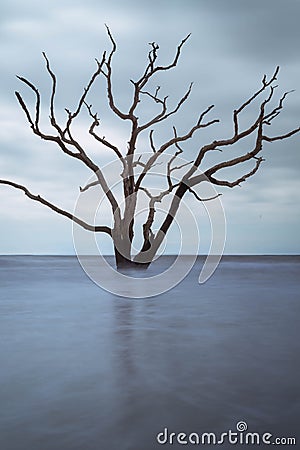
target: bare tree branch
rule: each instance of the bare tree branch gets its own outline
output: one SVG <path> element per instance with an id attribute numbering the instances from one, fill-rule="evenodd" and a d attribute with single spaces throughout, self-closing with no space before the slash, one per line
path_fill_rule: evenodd
<path id="1" fill-rule="evenodd" d="M 204 202 L 213 200 L 217 198 L 223 194 L 219 193 L 213 196 L 207 198 L 203 198 L 198 195 L 191 187 L 188 187 L 188 191 L 193 194 L 196 199 L 201 202 Z"/>
<path id="2" fill-rule="evenodd" d="M 276 135 L 278 136 L 271 137 L 264 135 L 263 134 L 262 139 L 266 141 L 271 142 L 278 140 L 282 140 L 290 137 L 294 135 L 300 131 L 300 127 L 296 128 L 291 131 L 281 135 Z"/>
<path id="3" fill-rule="evenodd" d="M 89 224 L 68 212 L 60 208 L 49 202 L 43 198 L 39 195 L 35 195 L 30 192 L 25 186 L 6 180 L 0 179 L 0 184 L 7 185 L 11 186 L 15 188 L 23 191 L 27 197 L 44 205 L 51 209 L 57 213 L 64 216 L 68 218 L 79 225 L 83 228 L 89 231 L 99 232 L 103 232 L 108 234 L 111 236 L 112 233 L 110 228 L 106 226 L 93 226 Z"/>
<path id="4" fill-rule="evenodd" d="M 135 120 L 134 112 L 136 108 L 140 101 L 140 97 L 141 91 L 145 86 L 148 82 L 151 77 L 156 73 L 160 71 L 166 71 L 171 69 L 177 65 L 179 57 L 180 56 L 182 47 L 187 40 L 190 36 L 190 34 L 184 38 L 178 46 L 175 56 L 173 60 L 169 65 L 163 66 L 154 66 L 158 56 L 157 50 L 158 52 L 159 46 L 155 42 L 149 43 L 151 49 L 148 54 L 148 58 L 149 62 L 142 76 L 139 80 L 135 82 L 131 80 L 134 86 L 134 90 L 133 101 L 127 117 L 125 118 L 131 118 L 131 120 Z M 162 103 L 162 101 L 159 101 L 157 96 L 159 88 L 156 92 L 155 96 L 158 103 Z M 164 104 L 162 113 L 158 117 L 163 116 L 166 106 Z M 151 125 L 146 126 L 142 128 L 144 129 Z M 166 97 L 164 101 L 166 103 Z M 152 95 L 148 93 L 148 95 Z"/>
<path id="5" fill-rule="evenodd" d="M 54 102 L 55 98 L 57 81 L 56 82 L 56 77 L 52 70 L 51 69 L 50 64 L 45 52 L 42 53 L 42 54 L 46 62 L 46 67 L 49 74 L 52 80 L 52 88 L 50 102 L 50 118 L 51 124 L 55 127 L 57 126 L 55 118 L 54 106 Z"/>
<path id="6" fill-rule="evenodd" d="M 173 60 L 169 65 L 163 66 L 154 66 L 157 59 L 157 51 L 159 48 L 159 46 L 153 42 L 150 43 L 151 49 L 148 55 L 149 63 L 142 77 L 136 82 L 139 87 L 143 88 L 152 76 L 159 71 L 167 71 L 173 68 L 177 65 L 181 52 L 183 46 L 190 36 L 192 34 L 188 34 L 181 42 L 178 46 L 176 52 L 175 56 Z"/>
<path id="7" fill-rule="evenodd" d="M 174 188 L 180 184 L 178 183 L 169 185 L 169 188 L 163 191 L 157 195 L 152 195 L 150 191 L 146 188 L 140 185 L 140 190 L 145 192 L 150 199 L 149 203 L 149 207 L 148 216 L 145 223 L 143 225 L 143 232 L 144 242 L 142 247 L 141 252 L 143 252 L 149 249 L 151 245 L 151 241 L 153 240 L 154 236 L 151 228 L 154 221 L 156 209 L 155 208 L 155 204 L 162 201 L 164 197 L 171 193 Z"/>
<path id="8" fill-rule="evenodd" d="M 253 150 L 239 157 L 234 158 L 226 161 L 224 161 L 216 165 L 205 171 L 205 176 L 206 174 L 207 178 L 211 180 L 211 175 L 224 168 L 231 167 L 247 161 L 253 158 L 256 158 L 256 155 L 261 151 L 262 147 L 262 136 L 263 120 L 261 120 L 257 135 L 256 144 Z M 257 159 L 262 161 L 262 158 Z M 263 117 L 263 112 L 262 115 Z"/>
<path id="9" fill-rule="evenodd" d="M 34 124 L 30 114 L 28 110 L 24 101 L 19 92 L 15 91 L 15 94 L 20 105 L 22 109 L 25 113 L 27 119 L 32 129 L 34 130 L 34 128 L 35 124 Z"/>
<path id="10" fill-rule="evenodd" d="M 205 128 L 211 125 L 219 122 L 219 119 L 214 119 L 205 123 L 202 123 L 203 119 L 210 111 L 215 105 L 211 105 L 203 112 L 201 114 L 197 122 L 190 130 L 190 131 L 185 134 L 180 136 L 176 135 L 168 141 L 161 145 L 159 149 L 151 156 L 146 164 L 144 171 L 140 175 L 135 184 L 135 190 L 137 191 L 147 173 L 149 169 L 161 154 L 163 153 L 169 148 L 174 145 L 177 146 L 180 142 L 184 142 L 192 137 L 196 131 L 202 128 Z"/>
<path id="11" fill-rule="evenodd" d="M 264 75 L 262 82 L 262 87 L 246 101 L 241 106 L 238 110 L 235 110 L 233 115 L 234 133 L 232 137 L 225 139 L 216 140 L 207 145 L 203 146 L 200 150 L 196 159 L 195 160 L 194 165 L 186 175 L 191 181 L 194 184 L 203 180 L 200 174 L 192 179 L 190 178 L 200 165 L 207 152 L 217 150 L 221 150 L 220 147 L 230 146 L 234 144 L 255 132 L 257 132 L 260 142 L 258 151 L 255 153 L 250 152 L 239 158 L 227 161 L 225 167 L 222 162 L 222 167 L 219 165 L 220 168 L 227 167 L 241 163 L 249 159 L 261 150 L 263 140 L 271 141 L 279 139 L 284 139 L 291 136 L 299 131 L 299 128 L 283 135 L 270 138 L 262 134 L 263 129 L 263 125 L 270 125 L 271 121 L 279 114 L 283 106 L 284 101 L 289 92 L 284 93 L 280 99 L 277 106 L 268 113 L 265 112 L 266 107 L 273 97 L 275 86 L 271 85 L 276 79 L 279 70 L 278 66 L 269 82 Z M 239 129 L 239 113 L 252 103 L 252 101 L 268 88 L 270 88 L 270 92 L 266 99 L 261 102 L 259 115 L 255 121 L 247 128 L 241 131 Z M 214 168 L 211 168 L 209 173 L 213 173 Z"/>
<path id="12" fill-rule="evenodd" d="M 166 96 L 162 99 L 156 98 L 146 91 L 141 91 L 142 94 L 145 94 L 153 98 L 156 102 L 156 103 L 160 103 L 162 105 L 162 109 L 160 113 L 158 114 L 152 119 L 143 125 L 137 127 L 137 134 L 144 130 L 157 123 L 161 121 L 166 116 L 167 106 L 167 102 L 168 96 Z"/>
<path id="13" fill-rule="evenodd" d="M 156 154 L 156 149 L 154 144 L 153 135 L 154 130 L 151 130 L 149 134 L 149 139 L 151 148 L 154 154 L 155 152 Z"/>
<path id="14" fill-rule="evenodd" d="M 95 81 L 99 76 L 102 72 L 102 68 L 105 62 L 106 55 L 105 51 L 102 56 L 102 60 L 98 62 L 98 59 L 95 59 L 97 64 L 97 69 L 93 74 L 89 82 L 85 88 L 83 93 L 78 103 L 77 109 L 76 109 L 74 113 L 71 114 L 71 119 L 69 120 L 73 120 L 76 116 L 77 117 L 80 112 L 82 107 L 85 102 L 87 95 L 89 92 Z M 70 124 L 71 123 L 68 123 L 66 128 L 69 128 Z"/>
<path id="15" fill-rule="evenodd" d="M 50 141 L 56 143 L 61 149 L 65 153 L 81 161 L 91 170 L 95 173 L 103 190 L 105 193 L 111 205 L 114 212 L 119 209 L 118 204 L 114 196 L 108 186 L 105 179 L 103 174 L 99 167 L 83 152 L 75 153 L 68 149 L 61 137 L 59 136 L 48 135 L 43 133 L 38 129 L 34 126 L 31 126 L 33 133 L 37 135 L 42 139 L 46 141 Z M 27 108 L 20 94 L 16 93 L 18 99 L 31 125 L 33 123 Z"/>
<path id="16" fill-rule="evenodd" d="M 95 127 L 99 126 L 100 122 L 96 112 L 94 115 L 92 112 L 92 105 L 88 105 L 85 101 L 85 104 L 89 113 L 89 114 L 93 119 L 93 121 L 89 129 L 89 132 L 94 138 L 105 146 L 113 150 L 118 157 L 119 159 L 123 161 L 123 157 L 121 153 L 118 148 L 106 140 L 104 135 L 102 138 L 94 132 Z"/>
<path id="17" fill-rule="evenodd" d="M 120 110 L 115 104 L 112 87 L 112 60 L 113 56 L 117 49 L 117 46 L 115 41 L 108 26 L 106 24 L 107 33 L 112 44 L 112 48 L 107 61 L 106 64 L 107 69 L 107 73 L 106 75 L 103 71 L 101 72 L 105 74 L 107 82 L 107 91 L 109 103 L 109 105 L 111 109 L 117 116 L 123 120 L 132 120 L 133 118 L 132 114 L 127 114 L 120 111 Z"/>
<path id="18" fill-rule="evenodd" d="M 34 134 L 45 140 L 54 142 L 59 145 L 62 151 L 70 156 L 74 157 L 79 159 L 79 154 L 75 153 L 68 149 L 65 144 L 59 136 L 55 136 L 42 133 L 39 128 L 38 123 L 38 119 L 40 112 L 40 104 L 38 91 L 35 87 L 33 90 L 35 91 L 37 96 L 36 107 L 36 114 L 35 121 L 32 119 L 28 109 L 20 93 L 15 91 L 15 94 L 20 105 L 25 114 L 27 119 Z"/>
<path id="19" fill-rule="evenodd" d="M 162 105 L 162 109 L 161 113 L 160 113 L 152 119 L 143 125 L 139 126 L 137 129 L 137 133 L 139 133 L 144 130 L 162 121 L 167 119 L 171 116 L 177 113 L 180 108 L 185 102 L 189 97 L 190 94 L 192 90 L 193 83 L 191 83 L 187 91 L 184 95 L 179 101 L 174 109 L 168 113 L 167 112 L 167 106 L 166 102 L 168 97 L 166 96 L 163 100 L 159 99 L 158 99 L 156 95 L 154 96 L 147 92 L 141 91 L 141 93 L 147 94 L 154 99 L 157 103 L 161 103 Z"/>
<path id="20" fill-rule="evenodd" d="M 23 77 L 17 76 L 17 78 L 28 86 L 29 86 L 31 90 L 33 90 L 36 96 L 36 105 L 35 120 L 34 125 L 24 101 L 23 100 L 21 96 L 18 92 L 15 92 L 15 93 L 20 104 L 26 115 L 28 120 L 33 128 L 34 127 L 38 130 L 39 125 L 40 111 L 40 95 L 38 90 L 33 84 Z"/>
<path id="21" fill-rule="evenodd" d="M 263 76 L 262 83 L 262 87 L 259 89 L 248 99 L 236 110 L 234 110 L 233 117 L 234 122 L 235 126 L 234 133 L 236 135 L 238 135 L 238 115 L 258 97 L 262 92 L 266 90 L 267 87 L 271 86 L 272 83 L 276 80 L 277 80 L 277 76 L 279 72 L 279 66 L 277 66 L 272 76 L 268 82 L 267 79 L 266 75 Z M 274 93 L 271 90 L 272 94 Z"/>
<path id="22" fill-rule="evenodd" d="M 55 105 L 54 105 L 56 90 L 57 82 L 56 77 L 54 73 L 51 68 L 50 63 L 45 53 L 43 51 L 43 55 L 46 61 L 46 67 L 49 74 L 52 80 L 52 88 L 50 102 L 50 122 L 53 127 L 58 131 L 60 137 L 64 143 L 74 146 L 80 154 L 81 153 L 85 158 L 87 156 L 83 148 L 78 141 L 73 138 L 71 131 L 71 125 L 73 120 L 78 116 L 85 101 L 87 95 L 98 76 L 102 73 L 102 68 L 105 61 L 105 52 L 104 52 L 100 63 L 96 58 L 97 66 L 97 70 L 95 71 L 86 87 L 84 88 L 84 92 L 79 100 L 78 105 L 74 113 L 66 109 L 68 116 L 68 120 L 63 130 L 57 123 L 55 115 Z"/>
<path id="23" fill-rule="evenodd" d="M 118 204 L 107 184 L 104 175 L 100 169 L 89 157 L 77 141 L 72 138 L 70 127 L 72 120 L 72 113 L 69 112 L 69 120 L 65 131 L 63 131 L 56 121 L 54 108 L 54 104 L 56 89 L 56 78 L 50 67 L 50 63 L 45 54 L 44 54 L 47 69 L 52 79 L 52 88 L 50 104 L 50 120 L 51 124 L 58 132 L 58 136 L 43 133 L 39 128 L 40 104 L 40 95 L 38 89 L 30 82 L 24 78 L 17 77 L 23 82 L 30 87 L 30 89 L 34 91 L 36 96 L 36 111 L 35 120 L 33 121 L 26 105 L 19 92 L 16 92 L 16 96 L 25 114 L 33 132 L 35 134 L 44 140 L 56 143 L 64 153 L 83 162 L 89 169 L 95 173 L 101 186 L 111 205 L 114 212 L 119 210 Z M 101 72 L 101 67 L 98 66 L 98 68 L 91 80 L 94 80 Z M 76 148 L 77 152 L 72 152 L 66 145 L 71 145 Z M 85 97 L 84 94 L 79 103 L 82 106 Z M 68 140 L 65 136 L 66 130 L 68 132 L 69 138 Z M 88 89 L 91 87 L 92 83 L 90 81 Z M 104 63 L 104 59 L 103 59 L 100 65 Z"/>
<path id="24" fill-rule="evenodd" d="M 209 179 L 213 184 L 222 186 L 226 186 L 232 188 L 236 186 L 238 186 L 248 178 L 252 176 L 256 173 L 260 166 L 260 164 L 265 160 L 262 158 L 257 158 L 255 167 L 249 172 L 234 181 L 231 182 L 226 180 L 219 180 L 211 176 L 210 175 Z"/>
<path id="25" fill-rule="evenodd" d="M 83 187 L 79 186 L 80 193 L 81 192 L 83 192 L 87 190 L 91 187 L 98 185 L 100 185 L 100 184 L 99 180 L 97 180 L 92 182 L 91 182 L 87 184 L 87 185 Z"/>
<path id="26" fill-rule="evenodd" d="M 145 167 L 145 163 L 144 163 L 141 161 L 142 155 L 140 155 L 137 160 L 133 161 L 132 166 L 133 168 L 139 166 L 143 167 L 143 168 Z"/>

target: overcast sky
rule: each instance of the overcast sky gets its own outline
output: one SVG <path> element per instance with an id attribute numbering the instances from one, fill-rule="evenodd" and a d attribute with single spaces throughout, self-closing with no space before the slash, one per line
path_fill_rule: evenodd
<path id="1" fill-rule="evenodd" d="M 132 86 L 129 80 L 137 78 L 144 70 L 150 42 L 155 41 L 160 45 L 160 62 L 165 65 L 172 59 L 176 46 L 188 33 L 193 33 L 184 48 L 177 68 L 154 81 L 161 86 L 162 95 L 169 95 L 170 106 L 175 104 L 193 80 L 194 84 L 191 98 L 179 115 L 159 129 L 156 141 L 161 142 L 171 136 L 173 124 L 182 132 L 187 131 L 195 122 L 199 113 L 212 103 L 216 106 L 209 118 L 219 118 L 221 123 L 212 127 L 208 133 L 199 134 L 186 148 L 186 158 L 213 137 L 229 137 L 232 132 L 232 111 L 236 108 L 259 87 L 264 74 L 271 76 L 276 66 L 280 65 L 277 94 L 296 89 L 288 98 L 283 112 L 274 122 L 270 131 L 272 135 L 300 126 L 300 61 L 299 57 L 300 29 L 299 25 L 300 5 L 299 0 L 165 0 L 156 1 L 46 0 L 42 2 L 35 0 L 2 0 L 0 7 L 1 96 L 0 109 L 0 178 L 16 181 L 57 204 L 72 211 L 78 194 L 78 186 L 84 184 L 91 174 L 77 161 L 72 161 L 57 148 L 42 141 L 32 134 L 14 96 L 14 90 L 20 91 L 30 106 L 34 103 L 31 93 L 15 78 L 16 74 L 25 76 L 39 87 L 43 100 L 42 105 L 43 123 L 46 128 L 50 85 L 41 52 L 45 51 L 58 78 L 57 113 L 59 119 L 65 119 L 64 108 L 74 109 L 78 98 L 95 67 L 95 57 L 101 58 L 102 52 L 111 48 L 103 23 L 108 24 L 119 46 L 114 61 L 114 91 L 118 106 L 125 110 L 129 105 Z M 223 190 L 222 201 L 227 219 L 227 238 L 225 252 L 231 254 L 299 253 L 300 198 L 300 135 L 271 145 L 266 144 L 262 153 L 266 160 L 258 173 L 239 188 Z M 14 253 L 73 254 L 72 223 L 30 200 L 20 192 L 0 185 L 0 254 Z M 88 98 L 101 118 L 101 133 L 125 150 L 128 128 L 113 118 L 106 107 L 105 85 L 101 80 Z M 89 153 L 99 163 L 109 161 L 108 150 L 93 147 L 86 137 L 87 115 L 83 114 L 82 122 L 78 122 L 76 134 L 86 143 Z M 204 225 L 200 253 L 206 252 L 209 244 L 209 234 Z M 226 149 L 230 157 L 251 148 L 251 143 L 247 142 L 236 149 Z M 252 118 L 256 110 L 251 110 L 244 117 L 245 123 Z M 190 198 L 193 211 L 197 206 L 195 201 Z M 199 222 L 202 217 L 201 208 L 199 204 Z M 109 246 L 104 243 L 104 251 L 109 251 Z M 142 148 L 146 142 L 143 138 L 140 143 Z M 239 171 L 230 176 L 244 173 Z"/>

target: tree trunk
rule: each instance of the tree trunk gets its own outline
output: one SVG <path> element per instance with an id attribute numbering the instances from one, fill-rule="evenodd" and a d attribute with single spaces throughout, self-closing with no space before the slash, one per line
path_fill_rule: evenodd
<path id="1" fill-rule="evenodd" d="M 116 217 L 114 227 L 112 234 L 114 245 L 115 260 L 117 269 L 129 268 L 131 267 L 145 269 L 149 266 L 151 261 L 148 263 L 144 263 L 141 261 L 134 261 L 131 256 L 133 235 L 134 216 L 136 205 L 136 193 L 126 197 L 126 206 L 123 219 Z"/>
<path id="2" fill-rule="evenodd" d="M 135 268 L 142 269 L 146 270 L 149 266 L 152 263 L 146 263 L 136 262 L 127 257 L 126 257 L 119 252 L 116 246 L 114 246 L 115 260 L 117 270 L 120 270 L 128 268 Z"/>

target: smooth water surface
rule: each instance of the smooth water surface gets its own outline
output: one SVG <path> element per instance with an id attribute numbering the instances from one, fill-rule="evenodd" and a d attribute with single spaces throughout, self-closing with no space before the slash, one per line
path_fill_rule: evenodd
<path id="1" fill-rule="evenodd" d="M 299 381 L 300 377 L 299 332 L 300 298 L 299 289 L 300 257 L 224 257 L 214 276 L 202 286 L 197 281 L 202 261 L 200 257 L 188 277 L 171 291 L 149 299 L 128 299 L 109 294 L 92 283 L 82 270 L 75 257 L 1 256 L 0 261 L 0 406 L 0 450 L 149 450 L 159 448 L 197 448 L 196 445 L 158 445 L 156 435 L 166 427 L 172 432 L 225 432 L 229 429 L 235 430 L 236 422 L 247 421 L 249 432 L 271 432 L 274 436 L 296 436 L 300 443 L 299 427 L 300 405 Z M 220 448 L 232 448 L 228 443 Z"/>

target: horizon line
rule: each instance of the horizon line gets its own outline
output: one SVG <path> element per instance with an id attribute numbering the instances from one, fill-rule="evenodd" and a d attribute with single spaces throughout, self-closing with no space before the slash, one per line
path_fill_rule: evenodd
<path id="1" fill-rule="evenodd" d="M 7 256 L 34 256 L 57 257 L 61 256 L 64 257 L 68 256 L 72 257 L 76 257 L 79 255 L 68 253 L 64 254 L 56 253 L 12 253 L 0 253 L 0 257 Z M 300 256 L 300 253 L 224 253 L 220 256 Z M 182 254 L 179 256 L 202 256 L 207 257 L 209 254 Z M 107 257 L 114 257 L 114 254 L 106 254 L 100 256 Z M 174 254 L 167 254 L 159 256 L 178 256 L 180 255 Z M 87 254 L 79 256 L 86 256 L 95 257 L 100 255 L 91 255 Z M 219 257 L 220 255 L 216 254 L 212 254 L 209 256 L 215 256 Z"/>

